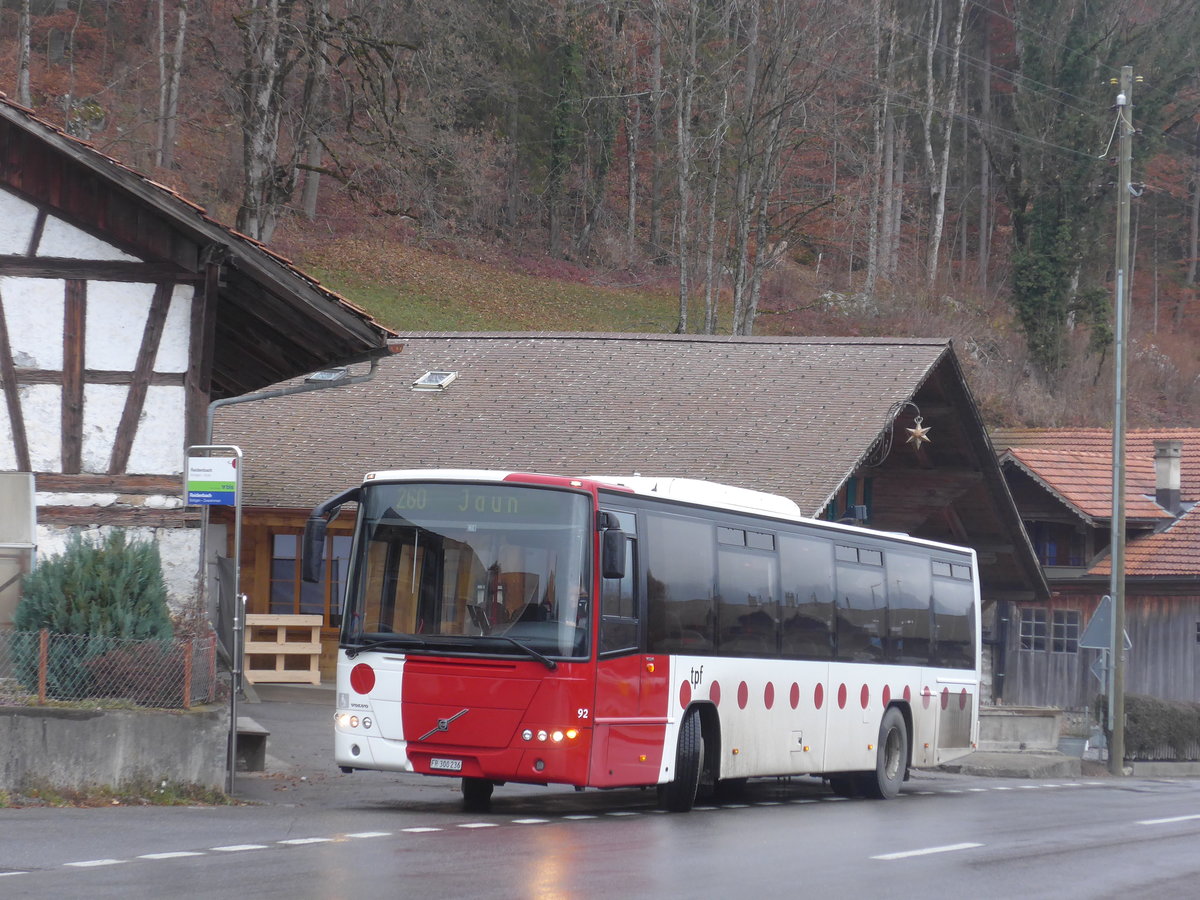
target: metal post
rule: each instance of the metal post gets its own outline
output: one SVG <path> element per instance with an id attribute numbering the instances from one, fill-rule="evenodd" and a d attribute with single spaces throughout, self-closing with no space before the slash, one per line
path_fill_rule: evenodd
<path id="1" fill-rule="evenodd" d="M 1126 346 L 1129 320 L 1129 259 L 1132 135 L 1132 67 L 1124 66 L 1121 70 L 1117 101 L 1119 146 L 1119 165 L 1117 191 L 1117 210 L 1114 380 L 1115 384 L 1113 436 L 1113 512 L 1111 526 L 1111 592 L 1113 599 L 1108 700 L 1109 750 L 1109 772 L 1114 775 L 1124 774 L 1124 722 L 1125 545 Z"/>

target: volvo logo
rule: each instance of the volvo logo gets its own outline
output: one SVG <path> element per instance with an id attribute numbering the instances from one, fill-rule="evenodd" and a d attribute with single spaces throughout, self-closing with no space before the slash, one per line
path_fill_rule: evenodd
<path id="1" fill-rule="evenodd" d="M 465 708 L 452 716 L 445 718 L 438 719 L 436 726 L 418 739 L 420 741 L 425 741 L 438 732 L 443 732 L 448 731 L 450 724 L 454 721 L 467 713 L 469 709 Z"/>

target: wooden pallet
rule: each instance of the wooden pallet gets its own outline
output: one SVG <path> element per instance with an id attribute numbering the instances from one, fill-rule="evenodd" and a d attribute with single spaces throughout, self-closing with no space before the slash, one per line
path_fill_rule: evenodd
<path id="1" fill-rule="evenodd" d="M 246 632 L 244 677 L 248 683 L 293 683 L 320 684 L 319 660 L 321 651 L 320 634 L 323 618 L 317 615 L 283 615 L 247 614 L 246 619 Z M 270 660 L 270 665 L 263 665 L 264 660 Z"/>

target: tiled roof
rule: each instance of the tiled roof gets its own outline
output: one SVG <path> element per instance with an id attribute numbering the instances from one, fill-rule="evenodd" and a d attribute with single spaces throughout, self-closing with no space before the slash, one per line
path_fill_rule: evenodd
<path id="1" fill-rule="evenodd" d="M 1193 507 L 1164 531 L 1136 538 L 1128 543 L 1125 556 L 1126 575 L 1146 577 L 1200 576 L 1200 507 Z M 1106 556 L 1089 570 L 1088 575 L 1111 575 L 1111 556 Z"/>
<path id="2" fill-rule="evenodd" d="M 934 339 L 760 338 L 611 334 L 401 334 L 404 352 L 382 361 L 377 378 L 364 384 L 231 407 L 217 413 L 217 441 L 239 444 L 245 453 L 247 506 L 307 508 L 379 468 L 480 467 L 573 474 L 642 474 L 698 477 L 788 495 L 807 513 L 817 513 L 862 458 L 885 425 L 891 404 L 911 398 L 949 349 L 948 342 Z M 457 371 L 459 377 L 443 391 L 412 391 L 411 383 L 431 370 Z"/>
<path id="3" fill-rule="evenodd" d="M 1200 429 L 1193 428 L 1131 429 L 1126 436 L 1126 519 L 1152 520 L 1160 532 L 1130 536 L 1124 556 L 1127 577 L 1200 577 L 1200 510 L 1192 506 L 1173 523 L 1171 514 L 1155 503 L 1154 441 L 1172 440 L 1181 442 L 1181 501 L 1187 506 L 1200 501 Z M 1088 518 L 1102 520 L 1112 517 L 1112 432 L 1108 428 L 1065 429 L 1003 429 L 991 433 L 993 444 L 1002 457 L 1011 459 L 1046 488 Z M 1111 557 L 1106 555 L 1089 570 L 1088 575 L 1111 575 Z"/>
<path id="4" fill-rule="evenodd" d="M 1111 454 L 1028 447 L 1014 447 L 1001 460 L 1012 459 L 1048 490 L 1089 520 L 1111 519 L 1113 490 Z M 1155 473 L 1153 459 L 1130 456 L 1126 468 L 1126 518 L 1131 519 L 1171 519 L 1172 515 L 1155 502 Z"/>
<path id="5" fill-rule="evenodd" d="M 1146 460 L 1150 461 L 1150 478 L 1147 493 L 1154 495 L 1153 464 L 1155 440 L 1176 440 L 1182 442 L 1181 487 L 1181 498 L 1186 501 L 1200 501 L 1200 428 L 1157 428 L 1153 429 L 1131 429 L 1126 432 L 1126 459 L 1129 472 Z M 1095 455 L 1102 458 L 1102 463 L 1111 473 L 1112 445 L 1112 430 L 1104 428 L 1067 428 L 1063 429 L 998 429 L 991 432 L 992 442 L 997 451 L 1020 448 L 1032 448 L 1040 450 L 1058 450 Z M 1132 488 L 1132 482 L 1127 474 L 1127 487 Z"/>

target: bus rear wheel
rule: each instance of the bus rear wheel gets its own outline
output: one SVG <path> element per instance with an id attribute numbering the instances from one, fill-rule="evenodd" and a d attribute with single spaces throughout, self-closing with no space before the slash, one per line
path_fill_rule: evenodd
<path id="1" fill-rule="evenodd" d="M 875 771 L 860 775 L 858 786 L 862 795 L 878 799 L 891 799 L 898 795 L 907 770 L 909 736 L 903 715 L 896 707 L 889 707 L 882 718 L 877 746 L 877 759 Z"/>
<path id="2" fill-rule="evenodd" d="M 693 808 L 703 767 L 704 745 L 699 713 L 694 710 L 686 713 L 680 726 L 673 781 L 659 786 L 659 802 L 663 808 L 673 812 L 687 812 Z"/>
<path id="3" fill-rule="evenodd" d="M 493 782 L 486 779 L 471 777 L 463 777 L 461 785 L 464 810 L 473 812 L 486 811 L 490 808 L 492 794 L 495 786 Z"/>

